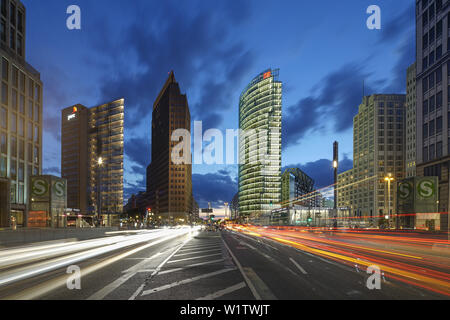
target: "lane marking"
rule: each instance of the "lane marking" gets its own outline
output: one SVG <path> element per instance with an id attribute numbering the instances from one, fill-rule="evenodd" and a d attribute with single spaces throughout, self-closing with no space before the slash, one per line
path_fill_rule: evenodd
<path id="1" fill-rule="evenodd" d="M 290 260 L 302 273 L 306 275 L 307 273 L 294 259 L 290 257 L 289 260 L 290 258 Z"/>
<path id="2" fill-rule="evenodd" d="M 224 261 L 224 259 L 216 259 L 218 260 L 214 260 L 205 262 L 197 263 L 178 268 L 171 269 L 159 272 L 158 274 L 161 275 L 174 272 L 183 270 L 194 267 L 210 264 L 216 263 Z"/>
<path id="3" fill-rule="evenodd" d="M 245 282 L 242 282 L 235 285 L 208 295 L 201 298 L 195 299 L 198 300 L 213 300 L 217 298 L 221 297 L 225 295 L 241 289 L 247 286 Z"/>
<path id="4" fill-rule="evenodd" d="M 199 259 L 213 256 L 222 255 L 222 253 L 215 253 L 217 254 L 212 254 L 200 256 L 193 257 L 187 258 L 182 259 L 174 260 L 167 262 L 167 264 L 175 263 L 184 261 L 189 260 Z"/>
<path id="5" fill-rule="evenodd" d="M 183 253 L 175 255 L 174 257 L 183 256 L 199 253 L 201 253 L 213 251 L 221 251 L 222 249 L 220 248 L 218 249 L 212 249 L 200 251 L 198 251 L 187 253 Z"/>
<path id="6" fill-rule="evenodd" d="M 156 275 L 167 262 L 168 261 L 188 242 L 193 238 L 188 238 L 166 258 L 155 270 L 151 275 L 150 278 L 151 278 Z M 133 294 L 129 299 L 130 300 L 134 300 L 140 293 L 144 289 L 146 282 L 144 282 Z"/>
<path id="7" fill-rule="evenodd" d="M 235 268 L 227 268 L 218 271 L 191 278 L 171 283 L 166 285 L 151 289 L 143 291 L 141 295 L 142 296 L 150 295 L 151 294 L 165 290 L 178 286 L 194 282 L 203 279 L 211 277 L 228 272 L 238 270 Z"/>
<path id="8" fill-rule="evenodd" d="M 244 271 L 242 267 L 242 266 L 233 253 L 228 246 L 222 236 L 222 240 L 224 245 L 231 256 L 234 262 L 240 271 L 244 279 L 247 284 L 256 300 L 262 300 L 260 295 L 256 289 L 255 286 L 247 275 Z"/>
<path id="9" fill-rule="evenodd" d="M 184 251 L 201 250 L 211 248 L 215 248 L 219 246 L 219 244 L 215 244 L 213 245 L 197 246 L 186 247 L 182 250 Z"/>
<path id="10" fill-rule="evenodd" d="M 260 294 L 261 299 L 264 300 L 278 300 L 276 297 L 261 278 L 257 275 L 253 269 L 248 267 L 243 267 L 244 271 L 248 277 L 248 278 L 252 280 L 252 281 L 258 289 L 257 289 Z"/>

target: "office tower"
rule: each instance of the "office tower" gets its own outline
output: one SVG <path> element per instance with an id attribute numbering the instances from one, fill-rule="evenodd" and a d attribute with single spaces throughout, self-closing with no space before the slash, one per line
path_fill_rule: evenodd
<path id="1" fill-rule="evenodd" d="M 449 212 L 449 185 L 448 181 L 450 157 L 450 115 L 448 109 L 448 105 L 450 101 L 450 95 L 448 78 L 450 74 L 449 62 L 450 38 L 450 7 L 447 1 L 437 0 L 416 0 L 416 68 L 417 118 L 416 139 L 417 143 L 416 154 L 417 162 L 416 166 L 417 176 L 437 176 L 439 180 L 439 212 Z M 442 214 L 440 224 L 441 230 L 448 230 L 448 214 Z M 443 104 L 447 97 L 447 104 Z"/>
<path id="2" fill-rule="evenodd" d="M 0 227 L 11 227 L 9 225 L 26 226 L 28 212 L 30 175 L 41 175 L 42 167 L 42 133 L 43 85 L 40 79 L 40 73 L 25 61 L 25 45 L 26 33 L 25 24 L 26 9 L 19 0 L 1 0 L 0 5 L 0 25 L 1 84 L 0 125 Z"/>
<path id="3" fill-rule="evenodd" d="M 356 217 L 353 221 L 359 224 L 377 226 L 383 221 L 380 217 L 395 213 L 395 192 L 394 184 L 385 180 L 387 176 L 397 181 L 405 178 L 405 163 L 404 159 L 405 145 L 405 118 L 406 112 L 405 95 L 393 94 L 376 94 L 364 97 L 358 113 L 354 118 L 353 139 L 354 146 L 353 151 L 353 169 L 338 175 L 338 208 L 348 208 L 351 217 Z M 390 197 L 387 193 L 390 188 Z"/>
<path id="4" fill-rule="evenodd" d="M 82 214 L 87 214 L 87 197 L 88 167 L 88 130 L 89 108 L 79 104 L 74 106 L 69 107 L 62 110 L 61 139 L 61 176 L 67 180 L 67 207 L 73 209 L 79 209 Z"/>
<path id="5" fill-rule="evenodd" d="M 90 108 L 79 104 L 62 110 L 61 155 L 61 177 L 67 179 L 68 187 L 68 207 L 80 210 L 81 214 L 95 216 L 102 220 L 105 225 L 112 225 L 116 223 L 119 215 L 123 212 L 123 186 L 124 126 L 124 99 L 119 99 L 111 102 Z"/>
<path id="6" fill-rule="evenodd" d="M 269 69 L 255 77 L 243 91 L 240 97 L 239 106 L 239 127 L 241 131 L 239 138 L 239 209 L 241 215 L 246 216 L 264 214 L 280 206 L 281 196 L 281 128 L 282 84 L 278 79 L 279 71 Z"/>
<path id="7" fill-rule="evenodd" d="M 314 180 L 307 175 L 301 170 L 298 168 L 289 168 L 284 171 L 281 178 L 282 189 L 281 196 L 282 202 L 282 206 L 285 207 L 296 205 L 315 207 L 316 205 L 315 201 L 314 184 Z"/>
<path id="8" fill-rule="evenodd" d="M 416 62 L 407 69 L 407 80 L 406 109 L 406 177 L 412 177 L 416 176 Z"/>
<path id="9" fill-rule="evenodd" d="M 179 85 L 176 81 L 172 71 L 155 101 L 153 107 L 152 119 L 151 162 L 147 170 L 147 184 L 150 200 L 152 212 L 157 216 L 161 216 L 164 222 L 173 223 L 181 223 L 189 221 L 189 216 L 192 211 L 192 168 L 191 161 L 189 163 L 177 164 L 172 160 L 172 150 L 181 142 L 175 142 L 171 140 L 173 132 L 178 129 L 184 129 L 190 132 L 190 112 L 186 95 L 181 93 Z M 186 154 L 190 159 L 190 143 L 188 143 Z"/>

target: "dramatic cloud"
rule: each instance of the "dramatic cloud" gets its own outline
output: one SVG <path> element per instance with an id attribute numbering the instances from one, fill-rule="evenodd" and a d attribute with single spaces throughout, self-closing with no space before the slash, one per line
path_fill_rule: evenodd
<path id="1" fill-rule="evenodd" d="M 303 164 L 290 165 L 283 168 L 283 173 L 286 168 L 299 168 L 303 171 L 315 181 L 315 188 L 319 189 L 333 184 L 334 175 L 332 165 L 332 161 L 327 159 L 321 159 L 316 161 Z M 353 168 L 353 161 L 345 155 L 343 160 L 339 161 L 339 173 L 346 171 Z"/>
<path id="2" fill-rule="evenodd" d="M 206 208 L 210 201 L 213 207 L 218 207 L 223 206 L 224 202 L 230 203 L 238 189 L 237 181 L 236 181 L 230 177 L 228 171 L 220 170 L 219 172 L 207 174 L 192 174 L 193 192 L 195 198 L 201 208 Z"/>
<path id="3" fill-rule="evenodd" d="M 283 117 L 282 131 L 283 135 L 283 149 L 296 144 L 307 135 L 324 128 L 324 124 L 333 121 L 336 133 L 342 132 L 352 127 L 353 119 L 358 110 L 358 107 L 362 100 L 362 94 L 363 82 L 368 76 L 363 65 L 353 64 L 348 64 L 329 74 L 316 85 L 314 91 L 319 91 L 318 93 L 301 99 L 297 104 L 287 108 L 287 112 Z M 366 95 L 372 92 L 370 85 L 365 84 Z M 360 90 L 354 89 L 361 88 Z"/>

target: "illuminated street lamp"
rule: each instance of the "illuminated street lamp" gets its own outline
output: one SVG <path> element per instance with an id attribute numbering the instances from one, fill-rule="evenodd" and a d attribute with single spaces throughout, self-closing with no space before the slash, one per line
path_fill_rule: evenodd
<path id="1" fill-rule="evenodd" d="M 103 163 L 103 161 L 102 157 L 99 157 L 98 160 L 98 185 L 97 187 L 98 191 L 97 195 L 98 199 L 97 220 L 98 222 L 101 214 L 101 184 L 100 169 Z"/>
<path id="2" fill-rule="evenodd" d="M 390 202 L 391 204 L 390 195 L 390 185 L 393 180 L 394 182 L 394 179 L 391 174 L 390 172 L 388 175 L 384 180 L 387 181 L 388 185 L 388 213 L 385 217 L 386 219 L 390 219 Z M 390 222 L 389 225 L 390 227 Z"/>

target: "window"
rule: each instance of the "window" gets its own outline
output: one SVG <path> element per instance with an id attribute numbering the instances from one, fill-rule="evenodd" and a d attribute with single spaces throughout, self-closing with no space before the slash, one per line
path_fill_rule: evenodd
<path id="1" fill-rule="evenodd" d="M 437 142 L 436 147 L 436 157 L 438 158 L 442 157 L 442 146 L 443 146 L 442 142 Z"/>
<path id="2" fill-rule="evenodd" d="M 27 157 L 29 162 L 33 162 L 33 147 L 32 143 L 28 143 L 28 157 Z M 31 173 L 31 170 L 28 172 Z"/>
<path id="3" fill-rule="evenodd" d="M 428 65 L 431 66 L 434 64 L 435 59 L 435 55 L 434 51 L 432 51 L 429 56 L 429 60 Z"/>
<path id="4" fill-rule="evenodd" d="M 438 134 L 442 132 L 442 116 L 441 116 L 437 118 L 436 121 L 436 133 Z"/>
<path id="5" fill-rule="evenodd" d="M 2 20 L 0 24 L 0 37 L 1 41 L 6 42 L 6 23 Z"/>
<path id="6" fill-rule="evenodd" d="M 1 0 L 1 13 L 5 18 L 7 15 L 7 1 L 5 0 Z"/>
<path id="7" fill-rule="evenodd" d="M 34 120 L 35 122 L 39 122 L 39 105 L 35 104 L 34 113 Z"/>
<path id="8" fill-rule="evenodd" d="M 428 78 L 424 78 L 422 81 L 423 93 L 427 92 L 428 90 Z"/>
<path id="9" fill-rule="evenodd" d="M 440 59 L 442 56 L 442 45 L 441 45 L 437 47 L 436 50 L 436 61 Z"/>
<path id="10" fill-rule="evenodd" d="M 430 161 L 435 159 L 435 145 L 433 144 L 431 144 L 429 148 L 429 154 L 430 152 L 429 159 Z"/>
<path id="11" fill-rule="evenodd" d="M 24 72 L 23 74 L 21 71 L 20 76 L 19 88 L 22 93 L 25 93 L 25 81 L 26 83 Z"/>
<path id="12" fill-rule="evenodd" d="M 28 93 L 29 97 L 33 98 L 34 88 L 34 83 L 32 79 L 29 79 L 29 86 Z"/>
<path id="13" fill-rule="evenodd" d="M 11 136 L 10 141 L 11 156 L 13 157 L 17 157 L 17 138 L 15 136 Z"/>
<path id="14" fill-rule="evenodd" d="M 429 77 L 429 89 L 432 89 L 434 87 L 435 83 L 435 79 L 434 75 L 436 74 L 432 73 L 431 73 Z"/>
<path id="15" fill-rule="evenodd" d="M 428 113 L 428 100 L 424 100 L 423 103 L 423 114 L 425 117 Z"/>
<path id="16" fill-rule="evenodd" d="M 431 120 L 429 123 L 429 135 L 430 137 L 434 135 L 435 133 L 435 120 Z"/>
<path id="17" fill-rule="evenodd" d="M 437 23 L 436 28 L 436 38 L 439 39 L 442 35 L 443 26 L 442 24 L 442 20 L 441 20 Z"/>
<path id="18" fill-rule="evenodd" d="M 25 133 L 24 135 L 24 118 L 20 117 L 19 116 L 18 125 L 18 132 L 20 136 L 24 137 Z"/>
<path id="19" fill-rule="evenodd" d="M 428 34 L 425 34 L 423 37 L 423 49 L 426 49 L 428 46 Z"/>
<path id="20" fill-rule="evenodd" d="M 5 108 L 1 107 L 0 108 L 0 127 L 6 129 L 7 129 L 7 112 Z"/>
<path id="21" fill-rule="evenodd" d="M 13 28 L 10 28 L 10 47 L 12 50 L 16 50 L 16 43 L 15 36 L 15 32 Z"/>
<path id="22" fill-rule="evenodd" d="M 10 80 L 9 79 L 9 62 L 4 58 L 2 58 L 2 79 L 6 81 Z"/>
<path id="23" fill-rule="evenodd" d="M 34 126 L 34 141 L 37 143 L 39 143 L 39 130 L 38 126 Z"/>
<path id="24" fill-rule="evenodd" d="M 441 91 L 436 94 L 436 109 L 438 109 L 442 108 L 443 101 L 442 92 L 443 91 Z"/>
<path id="25" fill-rule="evenodd" d="M 7 152 L 7 140 L 6 135 L 5 133 L 1 133 L 0 136 L 0 152 L 4 154 L 8 153 Z"/>
<path id="26" fill-rule="evenodd" d="M 439 12 L 442 8 L 442 0 L 436 0 L 436 12 Z"/>
<path id="27" fill-rule="evenodd" d="M 428 125 L 427 123 L 423 125 L 423 139 L 427 139 L 428 137 Z"/>
<path id="28" fill-rule="evenodd" d="M 435 38 L 435 29 L 436 28 L 432 27 L 429 32 L 429 43 L 431 46 L 432 42 L 434 42 Z"/>
<path id="29" fill-rule="evenodd" d="M 10 23 L 15 26 L 16 22 L 16 8 L 14 4 L 12 3 L 11 2 L 10 9 Z"/>
<path id="30" fill-rule="evenodd" d="M 429 58 L 425 57 L 423 59 L 423 68 L 422 68 L 423 70 L 427 69 L 428 65 L 428 59 Z"/>
<path id="31" fill-rule="evenodd" d="M 15 160 L 11 160 L 10 168 L 10 172 L 12 180 L 16 180 L 17 176 L 17 170 L 16 172 L 17 168 L 16 170 L 17 165 L 17 161 Z M 12 185 L 11 186 L 12 188 Z"/>
<path id="32" fill-rule="evenodd" d="M 18 32 L 19 30 L 22 34 L 23 32 L 23 24 L 24 20 L 23 18 L 23 14 L 19 9 L 18 14 Z"/>
<path id="33" fill-rule="evenodd" d="M 434 111 L 435 109 L 435 96 L 432 96 L 429 100 L 429 111 L 430 113 Z"/>
<path id="34" fill-rule="evenodd" d="M 434 4 L 433 2 L 430 6 L 428 12 L 429 10 L 429 20 L 431 21 L 434 17 L 435 13 Z"/>
<path id="35" fill-rule="evenodd" d="M 33 138 L 33 124 L 30 122 L 28 122 L 27 125 L 27 138 L 30 140 L 34 139 Z"/>
<path id="36" fill-rule="evenodd" d="M 19 156 L 20 160 L 25 160 L 25 145 L 24 140 L 19 140 Z"/>
<path id="37" fill-rule="evenodd" d="M 23 56 L 23 40 L 22 36 L 18 34 L 17 37 L 17 53 L 21 56 Z"/>
<path id="38" fill-rule="evenodd" d="M 423 150 L 423 161 L 426 162 L 427 162 L 429 157 L 428 156 L 428 147 L 424 147 Z"/>
<path id="39" fill-rule="evenodd" d="M 10 128 L 12 133 L 16 133 L 17 131 L 17 118 L 15 113 L 10 113 Z"/>
<path id="40" fill-rule="evenodd" d="M 442 81 L 442 67 L 439 67 L 436 72 L 436 84 L 440 84 Z"/>
<path id="41" fill-rule="evenodd" d="M 33 119 L 33 103 L 30 99 L 28 106 L 28 112 L 27 116 L 31 119 Z"/>
<path id="42" fill-rule="evenodd" d="M 1 97 L 3 105 L 4 104 L 8 104 L 8 88 L 7 84 L 6 84 L 2 82 L 2 97 Z"/>
<path id="43" fill-rule="evenodd" d="M 2 177 L 6 177 L 6 166 L 7 160 L 5 156 L 0 156 L 0 176 Z"/>

